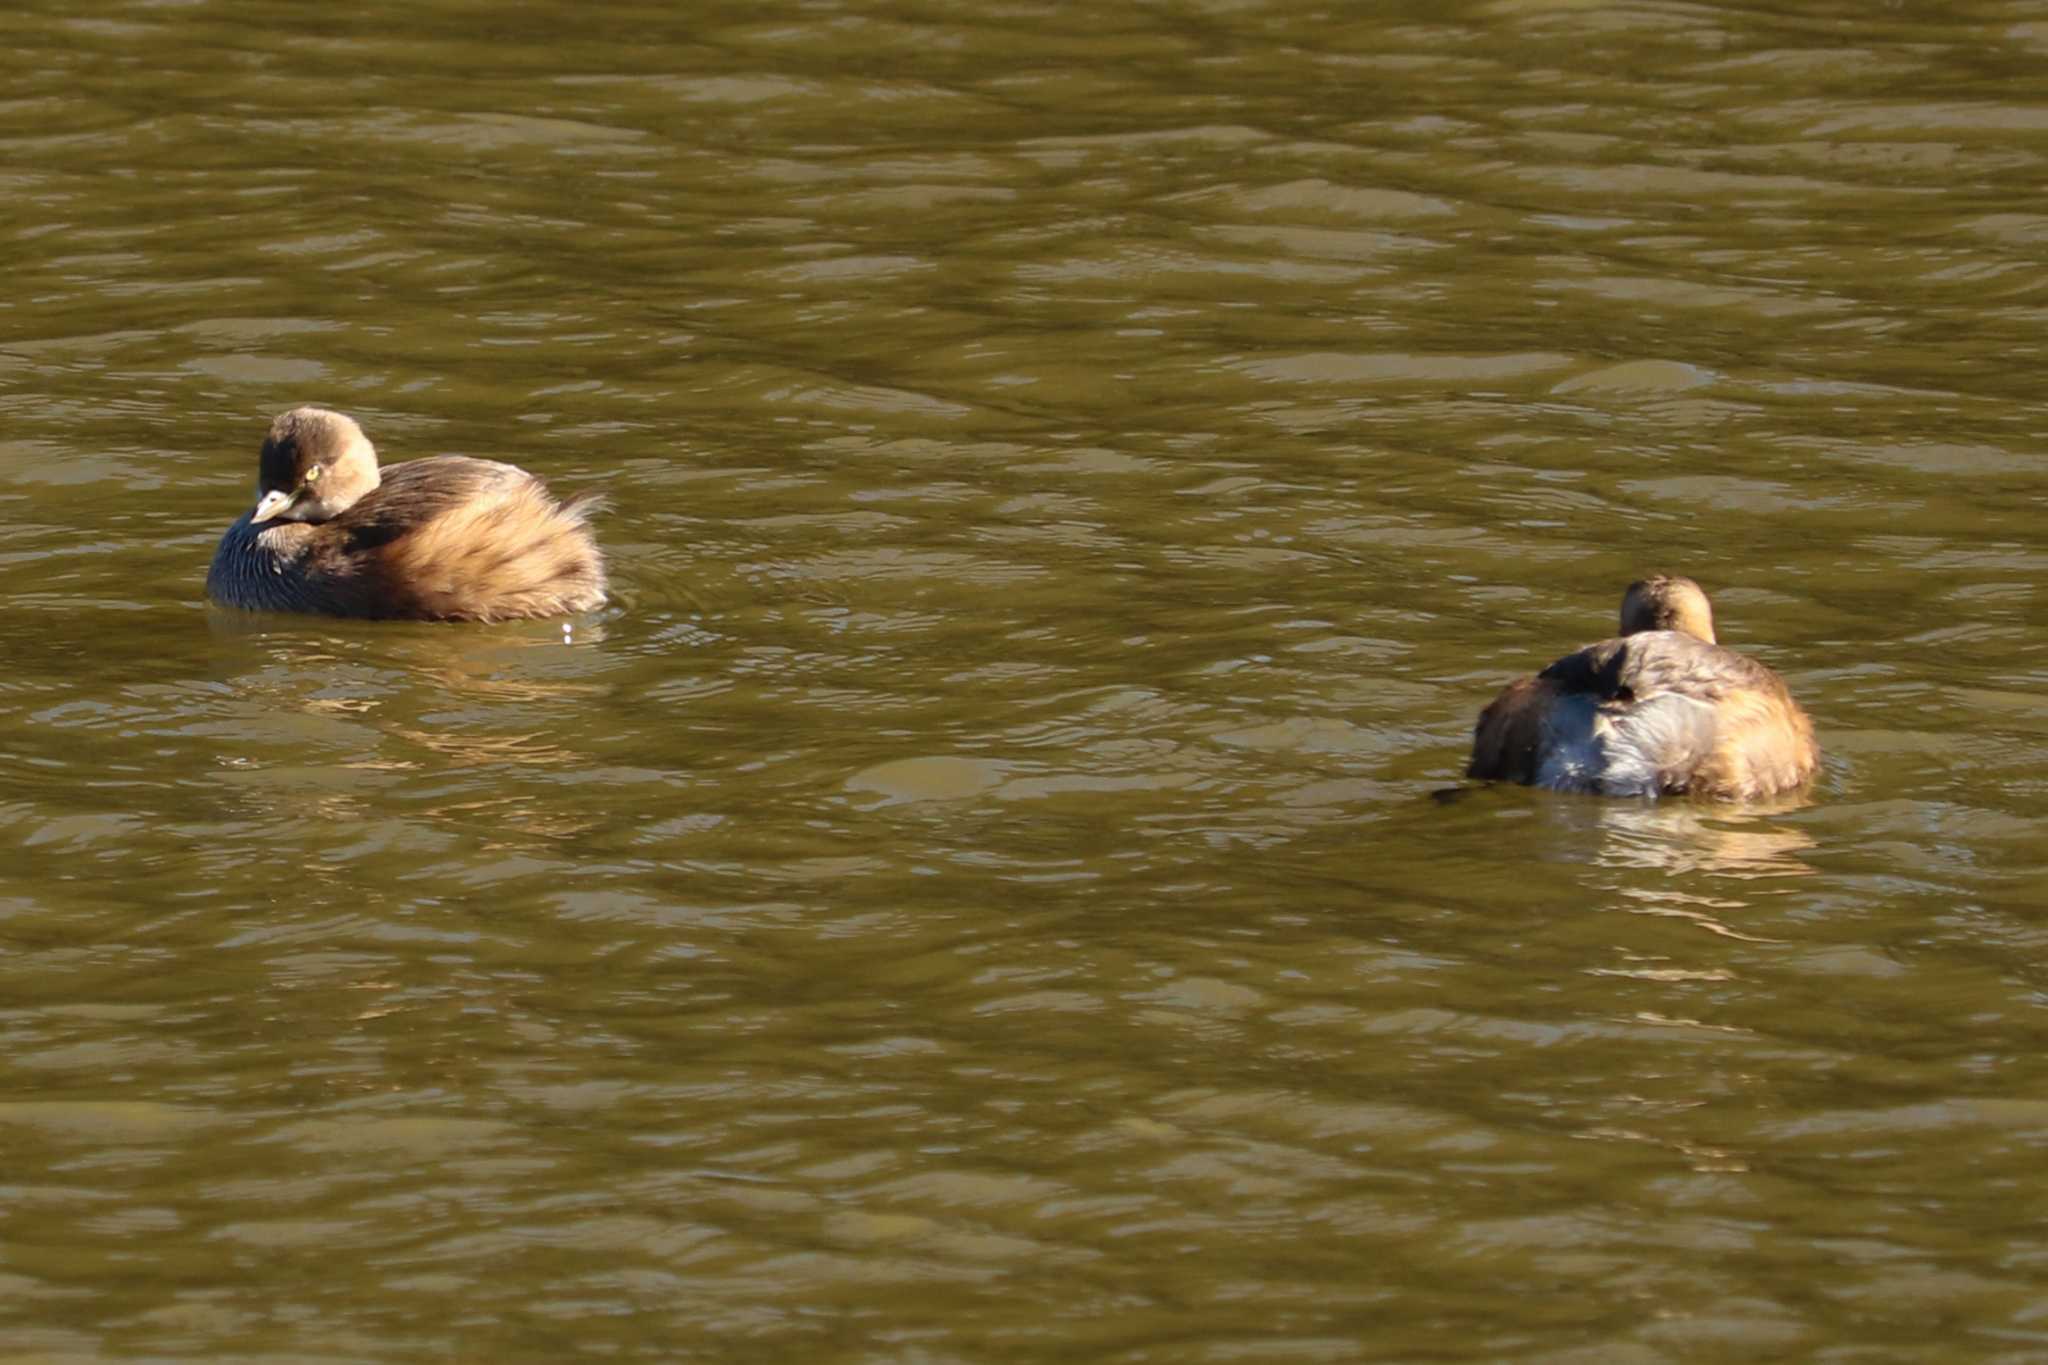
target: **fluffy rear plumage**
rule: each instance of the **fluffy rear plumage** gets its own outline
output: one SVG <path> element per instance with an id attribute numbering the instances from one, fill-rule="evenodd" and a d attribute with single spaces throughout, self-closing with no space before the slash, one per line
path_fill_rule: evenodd
<path id="1" fill-rule="evenodd" d="M 535 479 L 512 466 L 472 460 L 463 464 L 487 468 L 472 495 L 458 499 L 445 511 L 389 541 L 377 558 L 374 576 L 383 599 L 398 609 L 391 614 L 437 619 L 486 621 L 549 616 L 590 609 L 603 603 L 606 585 L 605 569 L 588 528 L 588 518 L 599 504 L 591 497 L 558 504 Z M 401 464 L 385 473 L 388 488 L 413 466 Z"/>
<path id="2" fill-rule="evenodd" d="M 1624 605 L 1624 635 L 1567 655 L 1537 675 L 1511 683 L 1478 719 L 1468 776 L 1513 781 L 1561 790 L 1621 796 L 1691 795 L 1728 800 L 1759 799 L 1795 789 L 1810 780 L 1820 757 L 1809 720 L 1771 669 L 1685 629 L 1643 628 L 1649 621 L 1681 620 L 1712 635 L 1705 597 L 1689 579 L 1651 579 L 1632 586 Z M 1660 604 L 1663 597 L 1683 595 L 1677 611 Z"/>

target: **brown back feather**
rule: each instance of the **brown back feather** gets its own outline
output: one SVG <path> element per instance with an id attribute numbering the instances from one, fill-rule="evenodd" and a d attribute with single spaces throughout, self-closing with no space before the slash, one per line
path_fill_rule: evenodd
<path id="1" fill-rule="evenodd" d="M 1477 779 L 1533 783 L 1537 776 L 1547 713 L 1562 691 L 1554 681 L 1531 675 L 1512 682 L 1482 711 L 1475 728 L 1473 751 L 1467 776 Z"/>
<path id="2" fill-rule="evenodd" d="M 333 579 L 341 611 L 350 615 L 487 621 L 553 615 L 592 608 L 603 601 L 606 580 L 603 562 L 586 522 L 595 500 L 579 499 L 566 506 L 557 503 L 536 479 L 511 465 L 462 457 L 436 457 L 386 468 L 381 486 L 322 529 L 333 533 L 312 549 L 310 569 Z"/>

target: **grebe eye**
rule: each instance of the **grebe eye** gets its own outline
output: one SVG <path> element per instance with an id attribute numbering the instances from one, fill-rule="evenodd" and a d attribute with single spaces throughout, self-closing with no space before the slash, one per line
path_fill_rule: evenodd
<path id="1" fill-rule="evenodd" d="M 305 473 L 304 478 L 307 483 L 312 483 L 318 481 L 322 471 L 322 466 L 314 465 L 316 466 L 309 467 Z"/>

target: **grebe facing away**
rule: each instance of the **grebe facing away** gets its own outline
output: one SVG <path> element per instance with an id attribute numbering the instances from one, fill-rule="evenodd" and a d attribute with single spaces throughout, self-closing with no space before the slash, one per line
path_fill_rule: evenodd
<path id="1" fill-rule="evenodd" d="M 207 595 L 224 606 L 357 617 L 488 621 L 549 616 L 593 608 L 605 601 L 606 567 L 586 522 L 594 503 L 583 497 L 559 504 L 536 478 L 511 464 L 457 456 L 428 457 L 379 470 L 374 447 L 350 417 L 316 407 L 298 407 L 275 418 L 261 450 L 257 502 L 223 534 L 207 578 Z"/>
<path id="2" fill-rule="evenodd" d="M 1620 637 L 1593 644 L 1509 685 L 1478 717 L 1468 776 L 1608 795 L 1652 796 L 1685 794 L 1717 800 L 1753 800 L 1803 787 L 1818 766 L 1819 752 L 1810 721 L 1772 669 L 1716 643 L 1710 606 L 1704 591 L 1688 578 L 1657 576 L 1630 584 L 1621 606 Z"/>

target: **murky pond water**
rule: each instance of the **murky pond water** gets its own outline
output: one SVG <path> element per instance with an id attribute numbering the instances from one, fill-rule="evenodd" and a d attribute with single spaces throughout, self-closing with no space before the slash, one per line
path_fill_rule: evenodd
<path id="1" fill-rule="evenodd" d="M 2048 656 L 2041 641 L 2048 516 L 2048 11 L 2039 6 L 1303 5 L 298 6 L 202 2 L 15 6 L 0 18 L 0 565 L 0 1348 L 33 1359 L 2041 1360 L 2048 1357 Z M 389 459 L 456 451 L 516 460 L 564 491 L 604 488 L 618 601 L 583 619 L 478 629 L 231 616 L 200 600 L 212 544 L 248 501 L 263 424 L 301 400 L 354 412 Z M 1692 573 L 1715 593 L 1725 639 L 1781 669 L 1818 722 L 1829 762 L 1811 801 L 1746 811 L 1459 789 L 1468 725 L 1500 683 L 1608 630 L 1623 584 L 1651 568 Z"/>

